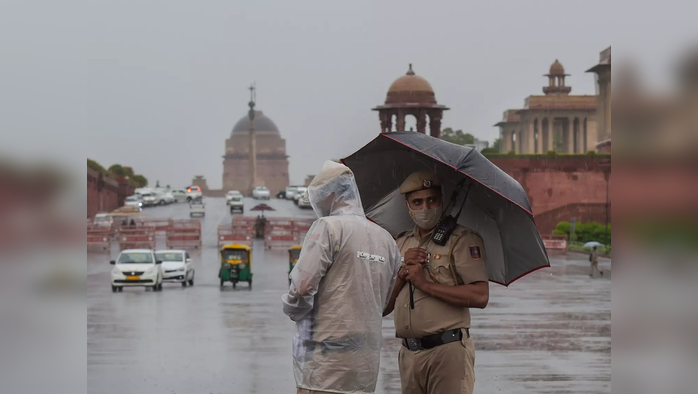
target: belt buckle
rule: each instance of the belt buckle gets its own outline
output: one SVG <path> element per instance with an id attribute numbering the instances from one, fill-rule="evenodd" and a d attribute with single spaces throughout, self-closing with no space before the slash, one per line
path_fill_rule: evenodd
<path id="1" fill-rule="evenodd" d="M 417 339 L 413 338 L 407 338 L 406 341 L 408 350 L 414 351 L 421 350 L 421 346 Z"/>

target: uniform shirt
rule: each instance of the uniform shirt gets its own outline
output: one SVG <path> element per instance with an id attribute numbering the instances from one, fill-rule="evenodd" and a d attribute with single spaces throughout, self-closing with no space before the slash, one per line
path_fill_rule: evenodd
<path id="1" fill-rule="evenodd" d="M 486 257 L 483 240 L 479 234 L 462 226 L 458 225 L 445 245 L 441 247 L 432 241 L 426 246 L 427 251 L 431 256 L 424 268 L 425 280 L 451 286 L 458 285 L 451 268 L 451 259 L 453 259 L 456 272 L 462 280 L 462 284 L 469 284 L 474 282 L 483 281 L 487 282 L 489 278 L 485 265 Z M 470 328 L 470 317 L 469 308 L 453 306 L 434 297 L 430 296 L 418 289 L 414 289 L 414 309 L 410 309 L 410 297 L 409 284 L 406 284 L 401 290 L 397 297 L 394 311 L 394 319 L 397 336 L 401 338 L 419 338 L 429 335 L 457 328 Z M 408 249 L 423 246 L 431 236 L 431 232 L 421 239 L 417 226 L 415 229 L 398 237 L 397 244 L 403 257 Z"/>

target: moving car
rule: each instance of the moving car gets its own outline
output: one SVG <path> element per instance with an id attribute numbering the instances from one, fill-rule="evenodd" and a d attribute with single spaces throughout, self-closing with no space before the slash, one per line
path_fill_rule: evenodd
<path id="1" fill-rule="evenodd" d="M 205 216 L 205 205 L 202 198 L 201 197 L 194 199 L 190 200 L 189 204 L 190 206 L 190 217 L 192 217 L 196 215 Z"/>
<path id="2" fill-rule="evenodd" d="M 253 199 L 269 200 L 271 197 L 269 189 L 265 187 L 261 186 L 260 187 L 256 187 L 253 191 Z"/>
<path id="3" fill-rule="evenodd" d="M 133 207 L 141 209 L 144 206 L 142 198 L 140 195 L 134 195 L 132 196 L 126 197 L 124 205 L 128 207 Z"/>
<path id="4" fill-rule="evenodd" d="M 112 292 L 122 291 L 124 287 L 149 287 L 156 291 L 162 290 L 163 274 L 161 267 L 161 261 L 157 260 L 153 251 L 148 249 L 128 249 L 121 252 L 116 260 L 110 261 L 110 264 L 115 265 L 111 273 L 111 282 Z"/>
<path id="5" fill-rule="evenodd" d="M 159 250 L 154 253 L 157 260 L 162 262 L 163 280 L 169 282 L 176 282 L 181 283 L 182 287 L 186 287 L 188 285 L 193 286 L 195 272 L 192 260 L 185 250 Z"/>
<path id="6" fill-rule="evenodd" d="M 110 228 L 112 226 L 113 222 L 113 217 L 108 214 L 110 213 L 99 213 L 95 215 L 93 222 L 96 225 L 100 227 L 106 228 Z"/>
<path id="7" fill-rule="evenodd" d="M 239 211 L 240 213 L 244 213 L 244 201 L 243 196 L 240 192 L 236 191 L 230 191 L 226 196 L 226 203 L 229 207 L 231 214 L 235 212 L 235 211 Z"/>
<path id="8" fill-rule="evenodd" d="M 190 201 L 197 198 L 201 198 L 202 197 L 202 193 L 200 187 L 196 186 L 191 186 L 187 188 L 187 193 L 186 191 L 187 197 L 187 201 Z"/>
<path id="9" fill-rule="evenodd" d="M 285 198 L 288 200 L 292 200 L 294 199 L 297 188 L 297 186 L 288 186 L 285 191 Z"/>

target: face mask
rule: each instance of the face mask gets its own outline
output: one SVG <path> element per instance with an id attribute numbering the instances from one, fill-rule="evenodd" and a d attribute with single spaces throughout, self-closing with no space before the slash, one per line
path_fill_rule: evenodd
<path id="1" fill-rule="evenodd" d="M 408 207 L 410 215 L 413 220 L 417 226 L 425 230 L 430 230 L 434 228 L 440 220 L 442 213 L 442 207 L 440 206 L 436 208 L 417 210 L 413 210 Z"/>

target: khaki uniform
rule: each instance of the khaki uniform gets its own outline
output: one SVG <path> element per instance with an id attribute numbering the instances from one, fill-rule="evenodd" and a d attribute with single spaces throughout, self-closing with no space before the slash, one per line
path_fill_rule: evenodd
<path id="1" fill-rule="evenodd" d="M 590 274 L 589 275 L 593 277 L 597 271 L 600 275 L 604 274 L 599 270 L 598 265 L 598 252 L 596 251 L 592 251 L 590 257 L 590 263 L 591 265 L 590 270 Z"/>
<path id="2" fill-rule="evenodd" d="M 463 341 L 445 344 L 431 349 L 419 351 L 411 351 L 401 345 L 399 356 L 399 365 L 403 394 L 447 394 L 471 393 L 474 385 L 474 350 L 472 340 L 466 336 L 464 331 Z M 424 268 L 425 280 L 451 286 L 458 286 L 459 276 L 463 284 L 490 280 L 485 266 L 486 258 L 483 240 L 478 233 L 458 225 L 445 246 L 440 246 L 430 241 L 426 248 L 431 257 Z M 414 290 L 414 309 L 410 308 L 409 285 L 405 285 L 397 296 L 394 312 L 394 319 L 397 336 L 401 338 L 418 338 L 458 328 L 470 328 L 470 313 L 468 308 L 452 306 L 417 289 Z M 402 256 L 411 248 L 423 247 L 431 236 L 431 233 L 420 239 L 419 231 L 416 227 L 413 231 L 402 235 L 396 240 Z"/>

